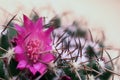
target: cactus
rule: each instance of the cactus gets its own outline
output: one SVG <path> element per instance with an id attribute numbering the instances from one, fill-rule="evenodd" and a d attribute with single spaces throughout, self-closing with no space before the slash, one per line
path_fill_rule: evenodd
<path id="1" fill-rule="evenodd" d="M 15 49 L 14 49 L 17 43 L 15 42 L 16 40 L 16 38 L 14 38 L 17 34 L 17 30 L 15 30 L 14 22 L 11 21 L 17 16 L 13 16 L 13 17 L 2 32 L 4 32 L 7 28 L 8 32 L 6 34 L 2 35 L 0 44 L 0 79 L 7 80 L 11 80 L 9 79 L 16 80 L 109 80 L 110 77 L 114 75 L 119 75 L 118 73 L 114 72 L 114 70 L 113 59 L 112 59 L 107 51 L 106 47 L 104 47 L 104 42 L 98 41 L 94 41 L 92 37 L 91 31 L 88 29 L 85 30 L 81 29 L 79 24 L 75 21 L 73 24 L 66 27 L 64 27 L 61 25 L 61 21 L 60 17 L 56 16 L 48 23 L 46 25 L 44 22 L 43 27 L 44 31 L 45 30 L 49 28 L 53 28 L 53 30 L 51 34 L 50 34 L 52 41 L 51 45 L 52 49 L 47 51 L 48 50 L 44 51 L 45 54 L 49 52 L 49 53 L 53 53 L 53 54 L 55 57 L 55 59 L 52 59 L 52 61 L 48 63 L 40 62 L 46 66 L 44 71 L 40 73 L 39 72 L 38 73 L 39 69 L 36 73 L 32 74 L 32 71 L 29 70 L 29 68 L 19 69 L 17 65 L 19 64 L 17 60 L 16 62 L 15 55 Z M 37 21 L 38 18 L 39 20 L 39 15 L 35 15 L 31 17 L 33 21 Z M 103 52 L 105 52 L 108 56 L 110 59 L 110 61 L 106 61 L 105 57 Z M 26 38 L 30 36 L 32 34 L 28 34 Z"/>

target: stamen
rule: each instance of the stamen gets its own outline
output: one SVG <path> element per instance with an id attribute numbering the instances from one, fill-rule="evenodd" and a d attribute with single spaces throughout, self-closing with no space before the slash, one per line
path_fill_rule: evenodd
<path id="1" fill-rule="evenodd" d="M 27 43 L 26 48 L 27 55 L 26 53 L 27 56 L 30 60 L 31 61 L 35 63 L 38 61 L 39 57 L 40 45 L 40 41 L 36 40 L 31 40 Z"/>

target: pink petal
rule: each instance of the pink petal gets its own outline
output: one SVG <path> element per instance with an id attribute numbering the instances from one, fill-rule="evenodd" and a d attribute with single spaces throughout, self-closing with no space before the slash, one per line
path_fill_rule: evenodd
<path id="1" fill-rule="evenodd" d="M 30 30 L 32 28 L 33 24 L 33 22 L 25 15 L 23 15 L 24 23 L 25 28 L 28 30 Z"/>
<path id="2" fill-rule="evenodd" d="M 24 52 L 21 46 L 16 46 L 14 50 L 16 54 L 17 53 L 24 53 Z"/>
<path id="3" fill-rule="evenodd" d="M 50 45 L 51 41 L 52 41 L 50 37 L 52 36 L 50 36 L 52 31 L 53 31 L 53 30 L 52 26 L 50 29 L 49 27 L 46 31 L 42 32 L 40 32 L 44 35 L 40 36 L 40 40 L 41 38 L 42 36 L 42 38 L 46 45 Z"/>
<path id="4" fill-rule="evenodd" d="M 54 28 L 52 27 L 48 28 L 44 33 L 44 35 L 45 33 L 44 38 L 46 45 L 50 44 L 52 40 L 51 41 L 51 36 L 50 36 L 52 31 L 53 31 Z"/>
<path id="5" fill-rule="evenodd" d="M 44 73 L 46 70 L 46 65 L 45 65 L 41 63 L 37 63 L 33 65 L 36 70 L 42 74 L 44 74 Z"/>
<path id="6" fill-rule="evenodd" d="M 43 62 L 48 63 L 52 61 L 53 60 L 55 60 L 55 56 L 53 54 L 49 53 L 48 53 L 44 55 L 43 55 L 41 59 Z"/>
<path id="7" fill-rule="evenodd" d="M 35 25 L 36 29 L 37 29 L 41 30 L 43 27 L 43 23 L 42 25 L 43 19 L 42 17 L 38 19 Z"/>
<path id="8" fill-rule="evenodd" d="M 24 28 L 20 26 L 17 24 L 15 24 L 15 28 L 19 34 L 25 33 L 24 32 Z"/>
<path id="9" fill-rule="evenodd" d="M 50 36 L 50 35 L 54 28 L 52 27 L 48 28 L 45 32 L 45 36 L 46 34 L 49 38 Z"/>
<path id="10" fill-rule="evenodd" d="M 38 71 L 42 74 L 44 74 L 45 70 L 46 72 L 46 67 L 43 63 L 41 66 L 41 69 Z"/>
<path id="11" fill-rule="evenodd" d="M 25 55 L 22 53 L 20 54 L 15 54 L 15 59 L 16 61 L 27 60 Z"/>
<path id="12" fill-rule="evenodd" d="M 27 63 L 25 60 L 22 60 L 18 63 L 17 68 L 22 69 L 24 69 L 26 67 Z"/>
<path id="13" fill-rule="evenodd" d="M 29 65 L 27 66 L 29 69 L 33 74 L 34 76 L 36 74 L 37 70 L 32 66 Z"/>
<path id="14" fill-rule="evenodd" d="M 19 46 L 16 46 L 14 51 L 15 53 L 15 57 L 16 61 L 26 60 L 26 57 L 25 57 L 23 49 Z"/>
<path id="15" fill-rule="evenodd" d="M 46 45 L 45 49 L 48 50 L 52 50 L 52 47 L 50 45 Z M 50 43 L 49 42 L 49 44 L 50 44 Z"/>

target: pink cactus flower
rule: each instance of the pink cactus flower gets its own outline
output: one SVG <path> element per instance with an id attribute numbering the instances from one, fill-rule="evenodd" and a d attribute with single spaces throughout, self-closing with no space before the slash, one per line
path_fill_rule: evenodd
<path id="1" fill-rule="evenodd" d="M 15 28 L 18 34 L 17 35 L 15 39 L 14 40 L 16 44 L 15 48 L 14 49 L 16 62 L 17 60 L 18 62 L 17 68 L 22 69 L 29 69 L 33 74 L 34 75 L 37 73 L 35 72 L 39 72 L 41 74 L 45 74 L 43 73 L 47 71 L 47 64 L 48 64 L 55 59 L 54 55 L 51 53 L 52 47 L 51 45 L 52 41 L 50 35 L 53 30 L 53 28 L 52 27 L 47 29 L 43 29 L 43 18 L 39 18 L 36 22 L 31 21 L 28 17 L 24 15 L 23 18 L 24 22 L 23 26 L 18 26 L 20 25 L 15 24 Z"/>

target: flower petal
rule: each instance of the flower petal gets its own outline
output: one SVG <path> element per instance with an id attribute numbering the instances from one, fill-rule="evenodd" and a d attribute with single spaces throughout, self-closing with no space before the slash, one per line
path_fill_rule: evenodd
<path id="1" fill-rule="evenodd" d="M 43 55 L 41 59 L 43 62 L 48 63 L 52 61 L 53 60 L 55 60 L 55 56 L 53 54 L 49 53 L 48 53 L 44 55 Z"/>
<path id="2" fill-rule="evenodd" d="M 25 57 L 23 49 L 19 46 L 16 46 L 14 50 L 15 54 L 15 58 L 17 61 L 26 60 L 26 57 Z"/>
<path id="3" fill-rule="evenodd" d="M 36 70 L 42 74 L 44 74 L 44 73 L 46 70 L 46 65 L 45 65 L 41 63 L 37 63 L 33 65 Z"/>
<path id="4" fill-rule="evenodd" d="M 54 28 L 52 27 L 48 28 L 45 32 L 45 36 L 46 34 L 49 38 L 50 36 L 50 35 Z"/>
<path id="5" fill-rule="evenodd" d="M 44 18 L 40 17 L 35 24 L 35 27 L 40 30 L 43 28 L 43 23 L 42 25 L 43 19 Z"/>
<path id="6" fill-rule="evenodd" d="M 29 68 L 29 69 L 33 74 L 34 76 L 36 74 L 37 70 L 32 66 L 28 65 L 27 68 Z"/>
<path id="7" fill-rule="evenodd" d="M 44 33 L 46 35 L 44 35 L 46 39 L 44 40 L 46 40 L 46 44 L 50 44 L 52 40 L 51 41 L 51 36 L 50 36 L 52 31 L 53 31 L 54 28 L 52 27 L 48 28 Z"/>
<path id="8" fill-rule="evenodd" d="M 19 34 L 23 34 L 24 32 L 24 27 L 19 26 L 18 24 L 14 24 L 15 28 Z"/>
<path id="9" fill-rule="evenodd" d="M 18 63 L 17 68 L 22 69 L 24 69 L 26 67 L 27 63 L 25 60 L 22 60 Z"/>
<path id="10" fill-rule="evenodd" d="M 17 46 L 16 46 L 14 50 L 16 54 L 17 53 L 24 53 L 24 52 L 22 48 L 23 47 Z"/>
<path id="11" fill-rule="evenodd" d="M 28 30 L 32 29 L 33 23 L 26 15 L 23 15 L 24 23 L 25 28 Z"/>

